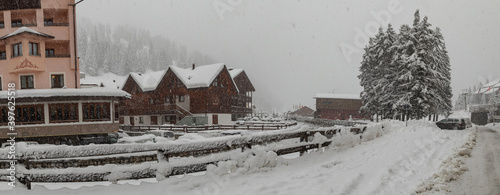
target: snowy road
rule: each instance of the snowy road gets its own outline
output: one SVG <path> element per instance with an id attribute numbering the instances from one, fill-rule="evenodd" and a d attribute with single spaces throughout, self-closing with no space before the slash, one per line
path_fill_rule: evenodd
<path id="1" fill-rule="evenodd" d="M 494 127 L 479 127 L 476 143 L 476 147 L 472 150 L 471 157 L 464 162 L 470 170 L 466 172 L 456 181 L 450 182 L 451 194 L 469 195 L 476 194 L 481 194 L 496 195 L 500 194 L 500 131 L 495 129 Z"/>

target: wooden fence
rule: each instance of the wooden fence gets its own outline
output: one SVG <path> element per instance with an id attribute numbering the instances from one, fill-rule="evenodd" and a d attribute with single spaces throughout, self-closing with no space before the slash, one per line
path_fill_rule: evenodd
<path id="1" fill-rule="evenodd" d="M 357 121 L 337 120 L 325 119 L 317 118 L 297 117 L 293 117 L 292 119 L 300 122 L 304 122 L 312 124 L 320 125 L 325 126 L 335 126 L 333 125 L 349 126 L 353 127 L 355 126 L 364 125 L 368 124 L 365 122 Z"/>
<path id="2" fill-rule="evenodd" d="M 216 125 L 194 126 L 174 126 L 164 125 L 166 126 L 159 125 L 137 126 L 124 125 L 120 125 L 120 129 L 125 130 L 123 131 L 143 132 L 151 130 L 155 130 L 159 129 L 172 131 L 177 132 L 192 133 L 196 133 L 201 131 L 216 130 L 262 130 L 260 131 L 269 130 L 278 130 L 287 128 L 292 126 L 296 126 L 298 122 L 293 122 L 291 123 L 260 123 L 256 124 L 256 123 L 241 125 Z"/>
<path id="3" fill-rule="evenodd" d="M 21 158 L 17 160 L 18 165 L 23 167 L 20 172 L 16 174 L 17 180 L 25 185 L 31 190 L 31 182 L 80 182 L 113 181 L 110 177 L 113 173 L 109 172 L 97 172 L 92 169 L 82 172 L 76 172 L 66 171 L 62 173 L 49 170 L 53 169 L 84 168 L 91 166 L 99 166 L 111 164 L 117 164 L 140 165 L 142 163 L 158 163 L 166 161 L 168 163 L 169 159 L 176 157 L 199 157 L 231 151 L 240 150 L 244 150 L 253 146 L 282 141 L 283 140 L 300 138 L 300 143 L 282 148 L 270 149 L 280 155 L 298 152 L 303 153 L 309 150 L 330 145 L 332 141 L 327 141 L 323 143 L 311 143 L 311 138 L 315 133 L 319 133 L 329 138 L 340 132 L 341 129 L 331 129 L 329 130 L 305 130 L 270 132 L 257 135 L 237 136 L 232 136 L 225 139 L 205 142 L 201 143 L 159 144 L 141 145 L 143 144 L 122 145 L 118 144 L 112 145 L 76 146 L 57 150 L 58 149 L 43 151 L 43 156 L 34 149 L 20 152 Z M 212 159 L 207 162 L 198 162 L 191 164 L 184 164 L 173 166 L 171 172 L 165 176 L 170 176 L 203 171 L 205 171 L 207 165 L 216 163 L 227 159 L 222 158 L 215 160 Z M 157 173 L 155 166 L 147 166 L 147 168 L 138 165 L 138 169 L 128 170 L 124 171 L 120 180 L 151 178 L 155 178 Z M 367 127 L 346 128 L 347 130 L 355 134 L 363 133 Z M 10 167 L 8 159 L 0 159 L 0 169 L 7 169 Z M 73 147 L 86 152 L 86 153 L 71 152 Z M 5 181 L 8 175 L 0 175 L 0 179 Z"/>

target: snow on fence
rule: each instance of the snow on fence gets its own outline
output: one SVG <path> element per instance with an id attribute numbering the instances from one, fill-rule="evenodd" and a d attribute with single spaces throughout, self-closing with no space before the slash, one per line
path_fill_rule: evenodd
<path id="1" fill-rule="evenodd" d="M 19 182 L 27 185 L 28 189 L 31 189 L 31 182 L 80 182 L 103 181 L 112 181 L 132 179 L 155 178 L 159 173 L 163 177 L 196 172 L 205 171 L 208 164 L 216 164 L 221 161 L 225 161 L 234 156 L 257 145 L 263 145 L 288 139 L 300 138 L 300 143 L 275 148 L 269 147 L 267 151 L 272 151 L 279 155 L 301 152 L 330 145 L 332 141 L 328 140 L 343 129 L 309 130 L 303 128 L 292 131 L 279 131 L 257 133 L 250 135 L 242 135 L 214 138 L 207 141 L 199 141 L 191 143 L 139 144 L 90 145 L 86 146 L 52 146 L 48 147 L 20 148 L 19 153 L 20 157 L 16 168 L 17 172 L 16 177 Z M 8 175 L 3 171 L 10 167 L 5 157 L 0 155 L 0 180 L 6 180 Z M 363 133 L 367 127 L 357 127 L 353 128 L 344 128 L 346 132 L 357 134 Z M 197 157 L 186 162 L 174 162 L 180 157 Z M 324 140 L 315 138 L 320 134 L 324 136 Z M 229 155 L 226 153 L 235 153 Z"/>
<path id="2" fill-rule="evenodd" d="M 302 122 L 310 123 L 311 124 L 321 125 L 332 126 L 336 125 L 347 126 L 354 126 L 365 125 L 368 123 L 364 122 L 357 121 L 339 120 L 324 119 L 318 118 L 298 117 L 293 117 L 290 119 Z"/>
<path id="3" fill-rule="evenodd" d="M 292 123 L 250 123 L 243 125 L 216 125 L 194 126 L 170 126 L 154 125 L 140 126 L 120 125 L 120 129 L 127 131 L 137 131 L 141 132 L 160 129 L 164 130 L 168 130 L 176 132 L 192 133 L 196 133 L 200 131 L 217 130 L 263 130 L 261 131 L 268 130 L 278 130 L 287 128 L 293 126 L 297 126 L 297 121 Z"/>

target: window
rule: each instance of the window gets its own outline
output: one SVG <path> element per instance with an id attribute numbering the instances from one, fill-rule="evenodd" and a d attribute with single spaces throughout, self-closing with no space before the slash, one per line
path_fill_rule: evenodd
<path id="1" fill-rule="evenodd" d="M 24 105 L 20 106 L 16 105 L 16 111 L 15 109 L 16 115 L 16 124 L 37 124 L 44 123 L 44 117 L 43 105 Z"/>
<path id="2" fill-rule="evenodd" d="M 73 121 L 74 122 L 78 122 L 79 119 L 78 114 L 78 104 L 49 104 L 50 122 L 51 123 L 65 122 L 69 122 Z"/>
<path id="3" fill-rule="evenodd" d="M 4 22 L 0 22 L 0 28 L 5 28 L 5 26 Z"/>
<path id="4" fill-rule="evenodd" d="M 158 125 L 158 117 L 156 116 L 151 116 L 151 125 Z"/>
<path id="5" fill-rule="evenodd" d="M 53 19 L 45 19 L 44 22 L 44 26 L 53 26 Z"/>
<path id="6" fill-rule="evenodd" d="M 170 103 L 170 98 L 171 100 L 170 96 L 165 96 L 165 103 Z"/>
<path id="7" fill-rule="evenodd" d="M 144 118 L 143 117 L 139 117 L 139 124 L 144 124 Z"/>
<path id="8" fill-rule="evenodd" d="M 218 86 L 218 80 L 219 79 L 215 78 L 212 84 L 212 86 Z"/>
<path id="9" fill-rule="evenodd" d="M 54 57 L 55 55 L 54 49 L 46 49 L 45 52 L 45 56 L 48 57 Z"/>
<path id="10" fill-rule="evenodd" d="M 21 82 L 21 89 L 34 89 L 34 82 L 33 75 L 23 75 L 25 76 L 20 76 Z"/>
<path id="11" fill-rule="evenodd" d="M 123 117 L 120 117 L 119 114 L 119 104 L 115 104 L 114 107 L 114 116 L 115 114 L 114 118 L 115 122 L 117 119 L 123 120 Z M 123 124 L 123 122 L 120 122 L 120 124 Z"/>
<path id="12" fill-rule="evenodd" d="M 11 24 L 13 28 L 16 27 L 22 27 L 23 25 L 21 20 L 12 20 Z"/>
<path id="13" fill-rule="evenodd" d="M 151 97 L 149 100 L 149 104 L 153 104 L 154 102 L 154 101 Z"/>
<path id="14" fill-rule="evenodd" d="M 179 98 L 179 102 L 184 102 L 185 100 L 185 96 L 184 95 L 180 95 Z"/>
<path id="15" fill-rule="evenodd" d="M 54 88 L 63 88 L 64 84 L 64 75 L 58 74 L 56 75 L 51 75 L 51 87 Z"/>
<path id="16" fill-rule="evenodd" d="M 8 117 L 8 107 L 0 107 L 0 124 L 8 123 L 9 122 Z"/>
<path id="17" fill-rule="evenodd" d="M 2 60 L 6 59 L 6 51 L 0 51 L 0 60 Z"/>
<path id="18" fill-rule="evenodd" d="M 13 44 L 13 57 L 22 56 L 22 43 L 16 43 L 18 44 Z"/>
<path id="19" fill-rule="evenodd" d="M 83 117 L 84 121 L 110 121 L 110 110 L 109 103 L 83 103 L 82 106 Z"/>
<path id="20" fill-rule="evenodd" d="M 38 43 L 34 43 L 30 42 L 29 45 L 29 55 L 38 56 L 41 54 L 38 51 L 39 45 Z"/>

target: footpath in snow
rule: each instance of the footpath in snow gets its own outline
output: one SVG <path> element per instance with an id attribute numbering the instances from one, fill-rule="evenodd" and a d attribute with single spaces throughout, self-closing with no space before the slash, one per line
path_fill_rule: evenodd
<path id="1" fill-rule="evenodd" d="M 135 182 L 124 184 L 107 184 L 103 186 L 98 185 L 76 189 L 65 188 L 53 190 L 38 185 L 30 191 L 21 187 L 9 190 L 9 194 L 26 194 L 31 193 L 40 195 L 71 194 L 108 194 L 133 195 L 145 192 L 152 194 L 298 194 L 412 194 L 425 181 L 439 171 L 442 164 L 458 151 L 455 150 L 466 143 L 474 129 L 459 131 L 440 130 L 434 123 L 421 121 L 410 121 L 407 128 L 403 122 L 384 122 L 382 131 L 382 125 L 376 125 L 369 127 L 369 131 L 365 132 L 362 139 L 358 136 L 345 132 L 333 136 L 333 144 L 323 150 L 313 151 L 300 157 L 289 159 L 278 156 L 273 152 L 266 152 L 257 146 L 243 153 L 235 154 L 233 160 L 221 162 L 216 166 L 210 165 L 205 175 L 186 175 L 182 177 L 159 178 L 159 182 Z M 323 142 L 325 137 L 316 134 L 315 140 Z"/>
<path id="2" fill-rule="evenodd" d="M 462 194 L 466 195 L 481 194 L 500 194 L 500 124 L 496 124 L 496 126 L 490 125 L 478 128 L 477 142 L 476 146 L 471 153 L 471 157 L 465 160 L 465 164 L 468 168 L 468 171 L 466 172 L 455 181 L 450 182 L 450 186 L 451 194 Z"/>

